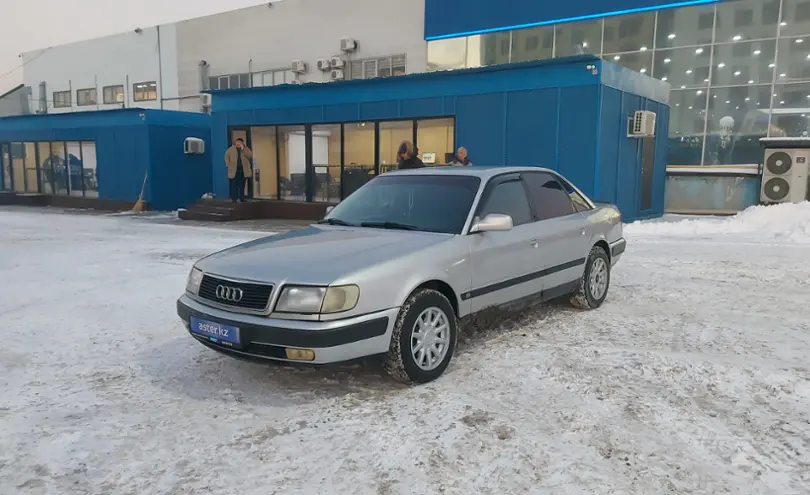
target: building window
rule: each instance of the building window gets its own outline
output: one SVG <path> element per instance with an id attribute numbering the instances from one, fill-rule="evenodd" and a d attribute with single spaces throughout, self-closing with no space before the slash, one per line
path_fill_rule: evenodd
<path id="1" fill-rule="evenodd" d="M 295 82 L 295 73 L 288 69 L 274 69 L 251 74 L 252 80 L 252 87 L 274 86 L 284 84 L 289 84 Z M 229 89 L 227 88 L 218 88 L 221 89 Z"/>
<path id="2" fill-rule="evenodd" d="M 113 86 L 107 86 L 103 88 L 103 104 L 115 104 L 124 102 L 124 89 L 123 85 L 115 85 Z"/>
<path id="3" fill-rule="evenodd" d="M 152 101 L 157 100 L 157 82 L 143 82 L 133 84 L 133 99 L 135 102 Z"/>
<path id="4" fill-rule="evenodd" d="M 406 73 L 406 55 L 403 54 L 394 56 L 352 61 L 351 66 L 351 79 L 368 79 L 378 77 L 385 77 L 403 75 Z"/>
<path id="5" fill-rule="evenodd" d="M 71 96 L 72 96 L 70 91 L 61 91 L 53 93 L 53 104 L 54 108 L 68 108 L 72 106 Z"/>
<path id="6" fill-rule="evenodd" d="M 81 89 L 77 90 L 77 105 L 82 106 L 97 105 L 97 92 L 96 88 L 90 88 L 88 89 Z"/>
<path id="7" fill-rule="evenodd" d="M 238 74 L 229 74 L 209 77 L 209 89 L 214 90 L 221 90 L 245 88 L 251 87 L 251 75 L 248 73 L 242 73 Z"/>

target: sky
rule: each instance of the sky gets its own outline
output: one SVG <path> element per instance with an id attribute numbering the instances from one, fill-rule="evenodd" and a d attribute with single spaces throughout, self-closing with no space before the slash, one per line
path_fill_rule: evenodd
<path id="1" fill-rule="evenodd" d="M 265 3 L 257 0 L 141 0 L 135 1 L 113 0 L 0 0 L 0 18 L 3 22 L 0 31 L 0 95 L 22 83 L 23 70 L 20 66 L 22 61 L 19 55 L 23 52 L 127 31 L 216 13 Z"/>

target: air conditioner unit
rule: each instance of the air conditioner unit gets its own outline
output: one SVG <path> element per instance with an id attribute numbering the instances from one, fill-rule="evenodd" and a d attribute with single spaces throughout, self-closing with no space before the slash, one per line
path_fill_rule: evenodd
<path id="1" fill-rule="evenodd" d="M 324 71 L 329 71 L 332 67 L 329 59 L 321 59 L 317 60 L 317 69 L 326 72 Z"/>
<path id="2" fill-rule="evenodd" d="M 198 138 L 191 137 L 184 139 L 184 154 L 205 154 L 205 144 L 204 140 Z"/>
<path id="3" fill-rule="evenodd" d="M 654 112 L 643 110 L 635 111 L 628 125 L 628 137 L 640 138 L 641 137 L 655 137 L 656 117 L 656 113 Z"/>
<path id="4" fill-rule="evenodd" d="M 357 47 L 357 42 L 352 38 L 344 38 L 340 40 L 340 48 L 342 52 L 347 52 L 347 53 L 356 51 Z"/>
<path id="5" fill-rule="evenodd" d="M 810 158 L 810 149 L 804 148 L 787 149 L 783 148 L 771 148 L 765 150 L 765 160 L 762 177 L 760 196 L 760 203 L 798 203 L 806 200 L 808 195 L 808 174 Z"/>
<path id="6" fill-rule="evenodd" d="M 340 69 L 344 67 L 345 66 L 345 62 L 344 61 L 341 57 L 337 56 L 333 56 L 330 60 L 330 68 L 335 69 Z"/>
<path id="7" fill-rule="evenodd" d="M 334 69 L 330 71 L 330 79 L 333 80 L 343 80 L 344 78 L 344 71 L 340 69 Z"/>
<path id="8" fill-rule="evenodd" d="M 200 102 L 203 107 L 210 107 L 212 104 L 212 95 L 208 93 L 204 93 L 200 94 Z"/>
<path id="9" fill-rule="evenodd" d="M 306 73 L 307 71 L 307 63 L 301 60 L 294 60 L 291 65 L 291 71 L 298 74 Z"/>

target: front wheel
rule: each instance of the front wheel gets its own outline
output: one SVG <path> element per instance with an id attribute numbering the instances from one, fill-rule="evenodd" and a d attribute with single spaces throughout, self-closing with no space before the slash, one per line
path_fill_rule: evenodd
<path id="1" fill-rule="evenodd" d="M 607 296 L 610 280 L 610 260 L 605 250 L 599 246 L 594 246 L 591 250 L 587 260 L 585 269 L 577 290 L 570 298 L 570 303 L 575 307 L 581 309 L 595 309 L 602 305 Z"/>
<path id="2" fill-rule="evenodd" d="M 431 289 L 417 289 L 407 300 L 400 310 L 393 331 L 391 345 L 385 363 L 385 369 L 395 379 L 408 383 L 426 383 L 438 378 L 448 366 L 454 352 L 458 333 L 456 316 L 452 306 L 446 297 L 439 292 Z"/>

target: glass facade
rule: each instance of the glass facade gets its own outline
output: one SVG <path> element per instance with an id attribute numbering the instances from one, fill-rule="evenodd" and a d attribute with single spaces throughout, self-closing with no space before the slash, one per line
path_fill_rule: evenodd
<path id="1" fill-rule="evenodd" d="M 272 126 L 234 127 L 229 130 L 230 138 L 242 137 L 253 152 L 254 198 L 335 203 L 347 197 L 375 176 L 397 168 L 397 151 L 402 141 L 412 141 L 426 166 L 443 166 L 454 153 L 455 122 L 453 118 L 430 118 L 389 121 L 368 121 L 286 126 Z"/>
<path id="2" fill-rule="evenodd" d="M 77 142 L 20 142 L 0 143 L 0 191 L 11 191 L 21 193 L 38 193 L 42 194 L 98 198 L 98 182 L 96 170 L 96 158 L 95 143 L 89 141 Z"/>
<path id="3" fill-rule="evenodd" d="M 669 9 L 621 16 L 428 42 L 428 70 L 454 69 L 585 54 L 592 54 L 671 84 L 668 165 L 742 165 L 761 163 L 763 154 L 758 139 L 767 136 L 801 137 L 810 135 L 810 0 L 728 0 L 716 4 Z"/>

